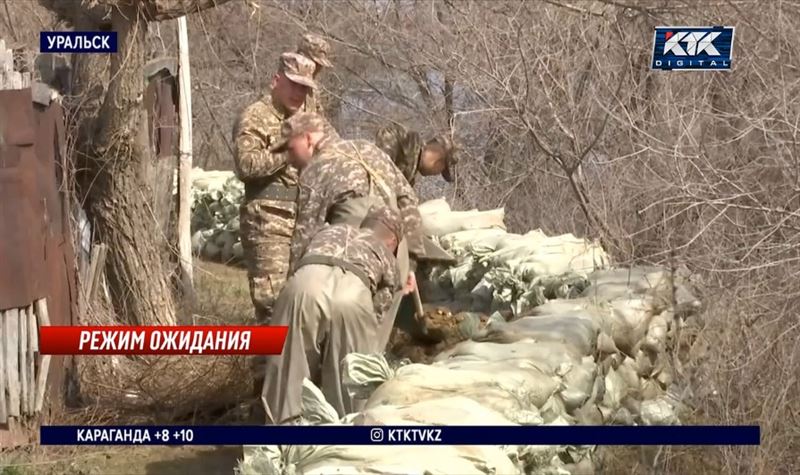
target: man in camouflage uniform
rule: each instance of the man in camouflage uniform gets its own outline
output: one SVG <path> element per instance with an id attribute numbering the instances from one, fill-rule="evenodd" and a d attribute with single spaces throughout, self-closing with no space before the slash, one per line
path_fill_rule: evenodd
<path id="1" fill-rule="evenodd" d="M 303 378 L 308 378 L 320 388 L 326 399 L 337 411 L 340 417 L 355 410 L 354 403 L 343 390 L 340 369 L 341 360 L 350 352 L 373 353 L 384 351 L 379 339 L 383 317 L 400 285 L 394 253 L 404 233 L 402 218 L 398 212 L 384 206 L 370 211 L 359 228 L 345 224 L 331 225 L 321 229 L 309 242 L 305 253 L 296 265 L 297 271 L 291 276 L 276 302 L 275 323 L 289 327 L 287 338 L 282 355 L 268 358 L 262 399 L 265 405 L 268 424 L 301 423 Z"/>
<path id="2" fill-rule="evenodd" d="M 297 112 L 303 105 L 308 92 L 316 86 L 313 79 L 314 63 L 304 56 L 294 53 L 284 53 L 280 58 L 278 71 L 272 79 L 270 92 L 243 110 L 234 127 L 233 138 L 235 144 L 234 167 L 237 176 L 245 185 L 245 197 L 240 208 L 240 234 L 248 275 L 251 298 L 255 308 L 255 319 L 262 324 L 268 323 L 273 302 L 286 278 L 291 237 L 293 233 L 296 213 L 297 171 L 287 164 L 285 155 L 272 153 L 269 149 L 278 139 L 282 122 Z M 255 368 L 257 393 L 260 394 L 263 369 L 257 368 L 263 360 L 257 358 L 253 361 Z"/>
<path id="3" fill-rule="evenodd" d="M 289 161 L 300 171 L 297 221 L 292 239 L 289 272 L 293 272 L 296 262 L 303 254 L 312 236 L 327 223 L 343 221 L 356 225 L 361 221 L 370 207 L 381 204 L 398 209 L 403 217 L 408 243 L 408 252 L 415 254 L 422 252 L 422 242 L 420 233 L 421 220 L 416 193 L 390 159 L 373 144 L 364 140 L 342 140 L 326 120 L 317 114 L 301 113 L 286 121 L 282 130 L 284 140 L 272 150 L 279 152 L 287 151 Z"/>
<path id="4" fill-rule="evenodd" d="M 417 175 L 428 176 L 440 175 L 448 182 L 453 182 L 455 169 L 458 160 L 452 140 L 445 136 L 438 136 L 424 143 L 418 132 L 410 131 L 397 123 L 379 130 L 376 135 L 376 145 L 388 155 L 402 172 L 413 187 Z"/>
<path id="5" fill-rule="evenodd" d="M 331 68 L 334 66 L 329 59 L 330 53 L 330 45 L 325 39 L 318 35 L 312 34 L 305 34 L 297 48 L 297 53 L 302 55 L 314 61 L 316 67 L 312 77 L 316 78 L 323 68 Z M 313 112 L 322 115 L 324 114 L 322 104 L 319 95 L 319 91 L 311 91 L 306 100 L 303 111 L 308 112 Z"/>
<path id="6" fill-rule="evenodd" d="M 370 208 L 377 205 L 388 206 L 398 210 L 403 218 L 406 232 L 397 252 L 399 272 L 406 282 L 405 293 L 411 292 L 415 286 L 414 270 L 415 260 L 410 260 L 408 255 L 419 256 L 425 253 L 421 232 L 421 220 L 416 193 L 390 159 L 373 144 L 363 140 L 342 140 L 326 120 L 317 114 L 300 113 L 285 122 L 282 132 L 284 140 L 272 150 L 279 151 L 287 150 L 287 158 L 300 172 L 297 220 L 291 246 L 289 274 L 293 273 L 312 236 L 327 224 L 346 223 L 357 227 Z M 386 326 L 380 335 L 384 346 L 388 341 L 402 294 L 398 292 L 385 320 Z"/>

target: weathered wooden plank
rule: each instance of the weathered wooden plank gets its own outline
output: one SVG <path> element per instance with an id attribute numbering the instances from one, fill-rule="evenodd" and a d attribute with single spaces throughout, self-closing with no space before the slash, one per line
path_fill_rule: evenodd
<path id="1" fill-rule="evenodd" d="M 10 311 L 1 311 L 0 314 L 0 389 L 0 424 L 5 424 L 7 421 L 6 379 L 5 362 L 5 326 L 3 323 L 6 319 L 10 317 Z"/>
<path id="2" fill-rule="evenodd" d="M 19 333 L 19 309 L 13 309 L 8 312 L 6 317 L 3 322 L 6 330 L 4 343 L 6 355 L 6 370 L 8 401 L 8 417 L 20 417 L 20 392 L 18 347 Z"/>
<path id="3" fill-rule="evenodd" d="M 28 345 L 27 362 L 29 387 L 28 398 L 28 412 L 33 413 L 35 409 L 36 383 L 35 374 L 36 376 L 36 365 L 38 349 L 38 328 L 35 313 L 34 305 L 28 306 Z"/>
<path id="4" fill-rule="evenodd" d="M 43 355 L 41 358 L 40 370 L 36 382 L 36 389 L 35 412 L 40 412 L 43 406 L 44 398 L 46 389 L 46 385 L 51 356 L 49 355 Z M 49 326 L 50 322 L 49 317 L 46 300 L 44 299 L 36 300 L 35 308 L 41 326 Z"/>
<path id="5" fill-rule="evenodd" d="M 20 386 L 20 414 L 28 414 L 28 387 L 27 352 L 28 343 L 27 312 L 27 308 L 19 308 L 18 340 L 18 362 Z"/>

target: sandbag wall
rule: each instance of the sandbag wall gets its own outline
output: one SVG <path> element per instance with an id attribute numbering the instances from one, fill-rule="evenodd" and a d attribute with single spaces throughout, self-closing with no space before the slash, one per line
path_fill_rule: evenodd
<path id="1" fill-rule="evenodd" d="M 191 225 L 193 254 L 209 260 L 224 262 L 238 261 L 243 256 L 239 236 L 239 210 L 244 190 L 242 182 L 236 178 L 232 171 L 206 171 L 195 167 L 192 171 L 192 212 Z M 177 194 L 177 177 L 176 177 L 172 193 Z"/>
<path id="2" fill-rule="evenodd" d="M 388 362 L 383 355 L 349 355 L 343 363 L 344 384 L 351 395 L 366 402 L 362 411 L 339 420 L 312 384 L 306 381 L 305 413 L 311 423 L 369 425 L 451 425 L 678 424 L 679 399 L 672 387 L 671 344 L 675 332 L 700 306 L 681 276 L 658 267 L 613 268 L 601 246 L 570 235 L 547 237 L 539 230 L 520 235 L 506 232 L 502 210 L 454 212 L 442 199 L 421 205 L 425 231 L 458 258 L 457 266 L 428 269 L 420 284 L 425 303 L 456 301 L 476 312 L 511 311 L 513 317 L 507 320 L 501 312 L 493 313 L 486 328 L 476 329 L 471 338 L 442 353 L 431 365 Z M 250 447 L 238 469 L 240 473 L 366 474 L 451 473 L 591 473 L 595 470 L 594 447 L 489 446 L 453 447 Z"/>

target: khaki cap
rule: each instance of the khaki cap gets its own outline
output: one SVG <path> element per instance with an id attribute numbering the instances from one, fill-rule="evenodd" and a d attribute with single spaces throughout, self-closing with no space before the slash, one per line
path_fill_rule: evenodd
<path id="1" fill-rule="evenodd" d="M 324 38 L 318 35 L 309 33 L 304 35 L 298 48 L 297 52 L 311 59 L 316 63 L 322 66 L 330 68 L 334 65 L 329 61 L 330 51 L 330 45 Z"/>
<path id="2" fill-rule="evenodd" d="M 297 53 L 283 53 L 280 57 L 278 71 L 284 75 L 293 82 L 315 89 L 317 85 L 313 78 L 313 74 L 316 68 L 315 62 L 306 57 Z"/>
<path id="3" fill-rule="evenodd" d="M 457 147 L 451 138 L 445 135 L 440 135 L 430 140 L 428 143 L 438 143 L 444 150 L 445 166 L 441 174 L 446 181 L 451 183 L 454 181 L 455 173 L 455 169 L 459 159 L 457 152 Z"/>
<path id="4" fill-rule="evenodd" d="M 393 209 L 387 206 L 381 206 L 379 207 L 373 207 L 364 218 L 362 226 L 371 222 L 377 222 L 381 224 L 394 234 L 399 243 L 404 237 L 404 226 L 403 219 L 399 211 Z"/>
<path id="5" fill-rule="evenodd" d="M 322 132 L 329 133 L 333 128 L 326 119 L 315 113 L 305 112 L 301 112 L 292 116 L 284 121 L 281 128 L 281 134 L 277 143 L 270 148 L 270 152 L 277 153 L 285 151 L 287 145 L 290 139 L 301 134 L 316 132 Z"/>

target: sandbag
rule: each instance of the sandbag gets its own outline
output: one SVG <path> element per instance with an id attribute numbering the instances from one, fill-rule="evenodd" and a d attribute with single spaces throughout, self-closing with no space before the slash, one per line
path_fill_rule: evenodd
<path id="1" fill-rule="evenodd" d="M 342 385 L 351 398 L 358 399 L 366 399 L 373 393 L 375 389 L 393 376 L 394 372 L 382 354 L 370 355 L 355 353 L 350 353 L 342 360 L 341 365 Z"/>
<path id="2" fill-rule="evenodd" d="M 524 339 L 508 344 L 488 342 L 464 341 L 441 353 L 434 360 L 438 363 L 445 364 L 449 362 L 491 362 L 499 364 L 505 362 L 510 366 L 520 361 L 535 364 L 539 370 L 549 375 L 554 375 L 557 369 L 564 364 L 574 364 L 579 363 L 583 355 L 574 348 L 563 343 L 555 342 L 537 342 L 531 339 Z"/>
<path id="3" fill-rule="evenodd" d="M 509 343 L 529 338 L 539 342 L 559 342 L 568 345 L 578 353 L 584 355 L 590 355 L 594 353 L 599 326 L 589 317 L 577 312 L 545 316 L 519 318 L 508 323 L 500 322 L 491 324 L 481 333 L 472 338 L 476 341 L 487 341 L 501 343 Z"/>
<path id="4" fill-rule="evenodd" d="M 515 412 L 530 410 L 541 406 L 560 386 L 559 380 L 538 369 L 533 363 L 521 361 L 512 367 L 505 363 L 483 362 L 480 368 L 459 368 L 459 362 L 446 362 L 449 367 L 442 364 L 427 365 L 413 364 L 399 369 L 394 377 L 378 388 L 366 403 L 367 409 L 384 405 L 406 405 L 422 401 L 460 395 L 474 400 L 502 414 L 514 422 Z"/>
<path id="5" fill-rule="evenodd" d="M 484 406 L 472 399 L 460 396 L 427 400 L 404 406 L 378 406 L 362 412 L 353 419 L 354 425 L 489 425 L 496 426 L 516 425 L 501 414 Z"/>
<path id="6" fill-rule="evenodd" d="M 493 446 L 376 446 L 338 446 L 329 451 L 327 455 L 311 463 L 298 464 L 296 471 L 305 475 L 332 475 L 336 474 L 351 475 L 449 475 L 456 473 L 467 475 L 509 474 L 523 474 L 522 470 L 511 461 L 501 447 Z"/>
<path id="7" fill-rule="evenodd" d="M 445 249 L 457 255 L 462 254 L 467 251 L 473 254 L 485 254 L 489 252 L 494 251 L 496 247 L 507 234 L 505 230 L 500 228 L 491 228 L 487 229 L 474 229 L 456 232 L 440 236 L 438 240 L 441 246 Z"/>
<path id="8" fill-rule="evenodd" d="M 450 212 L 451 208 L 448 202 L 443 198 L 429 200 L 419 204 L 418 208 L 421 215 L 423 216 L 435 214 L 440 213 L 446 213 Z"/>
<path id="9" fill-rule="evenodd" d="M 440 213 L 425 215 L 422 216 L 422 225 L 423 233 L 429 236 L 440 236 L 465 230 L 494 228 L 505 229 L 504 218 L 504 208 L 493 209 L 495 210 L 481 211 L 453 211 L 446 213 Z"/>

